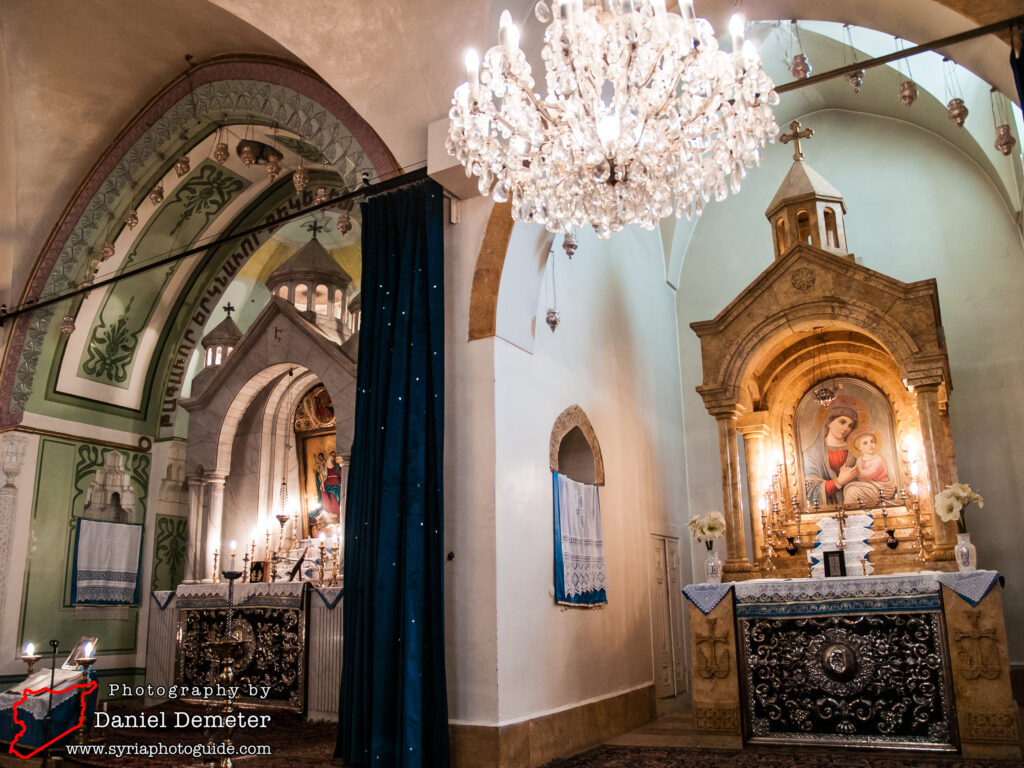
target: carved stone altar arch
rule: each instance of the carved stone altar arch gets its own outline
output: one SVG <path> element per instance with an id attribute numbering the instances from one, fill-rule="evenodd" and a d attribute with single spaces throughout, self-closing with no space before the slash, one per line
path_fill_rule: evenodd
<path id="1" fill-rule="evenodd" d="M 333 339 L 286 300 L 271 296 L 270 302 L 250 327 L 226 362 L 180 405 L 190 413 L 186 468 L 190 490 L 188 550 L 186 560 L 186 581 L 195 581 L 212 576 L 212 550 L 232 538 L 243 542 L 249 535 L 226 535 L 223 524 L 235 513 L 251 516 L 251 525 L 267 526 L 273 518 L 282 477 L 293 495 L 299 491 L 299 480 L 293 433 L 295 409 L 301 397 L 319 382 L 326 388 L 335 409 L 336 445 L 349 454 L 354 432 L 357 337 Z M 234 470 L 259 479 L 257 509 L 233 510 L 230 479 Z M 246 429 L 250 445 L 258 446 L 257 456 L 237 456 L 238 439 Z"/>
<path id="2" fill-rule="evenodd" d="M 905 444 L 922 453 L 918 478 L 923 526 L 936 544 L 928 556 L 930 561 L 949 560 L 955 537 L 953 526 L 934 518 L 931 497 L 957 477 L 947 412 L 950 378 L 935 281 L 901 282 L 859 265 L 851 259 L 800 243 L 773 263 L 713 320 L 691 324 L 702 342 L 703 382 L 697 391 L 719 426 L 723 497 L 728 522 L 726 571 L 730 578 L 748 578 L 764 565 L 759 505 L 776 461 L 781 459 L 787 505 L 794 493 L 803 504 L 800 455 L 794 428 L 794 414 L 801 397 L 822 380 L 848 377 L 869 383 L 888 399 L 900 451 L 899 486 L 910 487 L 910 463 L 902 449 Z M 743 437 L 755 565 L 748 560 L 743 522 L 737 430 Z M 806 575 L 806 556 L 787 559 L 795 575 Z M 908 559 L 892 563 L 892 569 L 915 570 L 922 566 Z M 829 371 L 825 374 L 820 363 L 827 353 Z M 912 554 L 909 542 L 899 554 Z"/>
<path id="3" fill-rule="evenodd" d="M 589 447 L 593 460 L 593 483 L 603 487 L 605 479 L 603 459 L 599 442 L 595 431 L 587 415 L 579 405 L 574 404 L 563 411 L 556 419 L 552 428 L 549 444 L 549 462 L 551 470 L 561 472 L 560 454 L 566 439 L 573 439 L 572 431 L 577 430 Z"/>

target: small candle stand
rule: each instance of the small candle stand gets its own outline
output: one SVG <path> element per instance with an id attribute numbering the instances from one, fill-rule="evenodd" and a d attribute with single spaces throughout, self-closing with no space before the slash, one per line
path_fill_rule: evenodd
<path id="1" fill-rule="evenodd" d="M 284 513 L 280 513 L 275 516 L 280 525 L 278 549 L 279 551 L 284 549 L 284 530 L 286 525 L 290 519 L 290 516 Z"/>
<path id="2" fill-rule="evenodd" d="M 30 677 L 34 674 L 34 666 L 42 657 L 34 652 L 34 646 L 30 643 L 25 646 L 24 652 L 20 657 L 22 661 L 26 663 L 27 667 L 27 676 Z"/>

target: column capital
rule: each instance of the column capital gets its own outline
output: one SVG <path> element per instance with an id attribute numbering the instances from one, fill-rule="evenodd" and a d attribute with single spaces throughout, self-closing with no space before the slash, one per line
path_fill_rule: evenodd
<path id="1" fill-rule="evenodd" d="M 736 428 L 744 438 L 750 437 L 757 438 L 757 437 L 766 438 L 770 436 L 771 432 L 767 422 L 769 413 L 766 411 L 753 411 L 738 416 L 737 421 Z"/>

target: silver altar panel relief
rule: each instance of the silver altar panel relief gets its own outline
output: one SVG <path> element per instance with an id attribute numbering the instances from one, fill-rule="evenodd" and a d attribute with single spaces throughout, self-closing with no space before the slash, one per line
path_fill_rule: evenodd
<path id="1" fill-rule="evenodd" d="M 954 699 L 941 614 L 930 612 L 840 616 L 752 618 L 739 620 L 745 729 L 750 743 L 839 743 L 849 746 L 926 749 L 954 752 L 958 746 L 953 703 Z"/>

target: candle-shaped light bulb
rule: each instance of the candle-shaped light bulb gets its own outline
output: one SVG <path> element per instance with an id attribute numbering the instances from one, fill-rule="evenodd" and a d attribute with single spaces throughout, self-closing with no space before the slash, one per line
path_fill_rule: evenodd
<path id="1" fill-rule="evenodd" d="M 23 655 L 28 656 L 34 656 L 34 644 L 31 642 L 27 642 L 24 648 Z"/>
<path id="2" fill-rule="evenodd" d="M 475 49 L 470 48 L 466 51 L 465 58 L 465 64 L 467 72 L 467 77 L 470 87 L 471 95 L 475 96 L 479 85 L 479 75 L 480 59 L 478 54 Z"/>
<path id="3" fill-rule="evenodd" d="M 510 12 L 507 10 L 503 10 L 500 16 L 499 25 L 499 43 L 507 50 L 513 50 L 517 48 L 519 44 L 520 34 L 518 27 L 513 22 Z"/>
<path id="4" fill-rule="evenodd" d="M 92 658 L 94 650 L 94 646 L 91 641 L 86 643 L 83 649 L 83 658 Z"/>
<path id="5" fill-rule="evenodd" d="M 730 18 L 728 26 L 732 41 L 732 47 L 734 52 L 740 51 L 743 45 L 745 33 L 745 22 L 744 17 L 740 14 L 733 14 Z"/>
<path id="6" fill-rule="evenodd" d="M 665 0 L 651 0 L 651 4 L 655 17 L 663 17 L 666 13 L 666 5 Z"/>
<path id="7" fill-rule="evenodd" d="M 910 490 L 912 495 L 916 498 L 919 492 L 919 485 L 917 481 L 913 481 L 910 485 Z"/>
<path id="8" fill-rule="evenodd" d="M 742 49 L 744 61 L 749 65 L 757 62 L 759 58 L 756 48 L 752 40 L 746 39 L 742 45 Z"/>
<path id="9" fill-rule="evenodd" d="M 236 547 L 236 541 L 231 539 L 229 546 L 230 546 L 231 570 L 234 571 L 235 569 Z"/>
<path id="10" fill-rule="evenodd" d="M 621 129 L 619 119 L 613 112 L 599 119 L 596 125 L 596 130 L 598 137 L 606 151 L 610 152 L 614 146 L 619 137 Z"/>
<path id="11" fill-rule="evenodd" d="M 678 3 L 681 16 L 687 24 L 686 28 L 688 32 L 691 31 L 691 25 L 695 18 L 694 4 L 692 0 L 682 0 Z"/>

